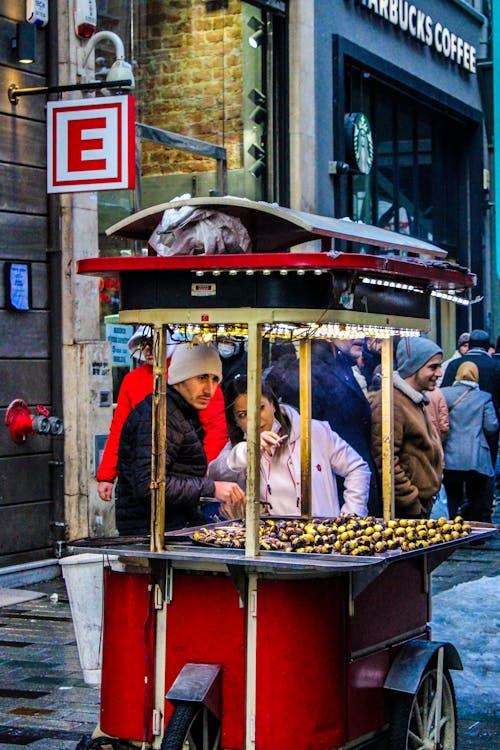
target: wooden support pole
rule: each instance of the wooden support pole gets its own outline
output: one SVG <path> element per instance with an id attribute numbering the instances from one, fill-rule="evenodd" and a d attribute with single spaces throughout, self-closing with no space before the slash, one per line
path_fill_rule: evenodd
<path id="1" fill-rule="evenodd" d="M 167 416 L 166 389 L 166 325 L 154 326 L 153 339 L 153 388 L 152 411 L 152 455 L 151 478 L 151 540 L 150 549 L 154 552 L 164 550 L 165 514 L 166 466 L 166 446 L 167 438 L 166 434 Z"/>
<path id="2" fill-rule="evenodd" d="M 312 511 L 311 482 L 311 428 L 312 406 L 311 375 L 311 339 L 304 339 L 300 342 L 299 363 L 300 399 L 300 426 L 301 432 L 300 436 L 301 464 L 301 515 L 310 519 Z"/>
<path id="3" fill-rule="evenodd" d="M 394 496 L 393 427 L 393 345 L 392 336 L 382 340 L 382 353 L 381 357 L 382 371 L 382 481 L 383 515 L 385 522 L 395 516 Z"/>
<path id="4" fill-rule="evenodd" d="M 248 351 L 247 378 L 248 382 L 247 401 L 248 422 L 247 427 L 247 473 L 246 496 L 246 535 L 245 552 L 246 556 L 253 557 L 259 554 L 260 488 L 260 418 L 262 367 L 262 324 L 248 322 Z"/>

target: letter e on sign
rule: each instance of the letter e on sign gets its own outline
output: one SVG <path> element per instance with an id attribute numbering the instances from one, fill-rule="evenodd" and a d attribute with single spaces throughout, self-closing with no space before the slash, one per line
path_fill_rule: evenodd
<path id="1" fill-rule="evenodd" d="M 47 103 L 47 193 L 55 193 L 126 189 L 133 189 L 135 185 L 135 118 L 133 97 L 126 95 L 71 101 L 51 102 Z"/>

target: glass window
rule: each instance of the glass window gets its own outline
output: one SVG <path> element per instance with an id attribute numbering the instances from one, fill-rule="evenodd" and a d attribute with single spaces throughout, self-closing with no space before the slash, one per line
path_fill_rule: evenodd
<path id="1" fill-rule="evenodd" d="M 397 167 L 396 182 L 397 194 L 395 220 L 394 226 L 395 230 L 403 234 L 414 234 L 415 210 L 415 180 L 417 172 L 415 162 L 414 135 L 414 128 L 415 122 L 413 110 L 400 109 L 398 113 L 397 122 L 397 139 L 396 143 L 397 157 L 396 163 Z"/>
<path id="2" fill-rule="evenodd" d="M 417 187 L 418 195 L 416 203 L 417 208 L 416 212 L 415 231 L 416 236 L 426 241 L 434 242 L 433 225 L 433 201 L 432 158 L 432 130 L 431 123 L 424 117 L 420 117 L 417 123 L 417 142 L 416 147 L 417 169 Z"/>
<path id="3" fill-rule="evenodd" d="M 98 194 L 99 241 L 100 255 L 139 254 L 149 252 L 143 243 L 125 243 L 105 236 L 106 228 L 137 210 L 168 201 L 180 195 L 205 196 L 226 193 L 258 200 L 278 201 L 287 206 L 288 184 L 286 103 L 287 65 L 287 19 L 277 3 L 255 3 L 232 0 L 98 0 L 98 30 L 114 31 L 124 43 L 126 60 L 132 63 L 135 81 L 136 122 L 145 125 L 138 140 L 138 180 L 136 191 L 104 191 Z M 116 56 L 114 43 L 104 39 L 95 49 L 95 78 L 104 81 Z M 119 288 L 101 289 L 101 323 L 119 311 Z M 201 143 L 226 149 L 227 162 L 223 164 L 208 156 Z M 195 150 L 186 148 L 186 139 L 191 139 Z M 165 130 L 169 134 L 167 146 L 163 141 Z M 225 187 L 220 176 L 227 178 Z"/>
<path id="4" fill-rule="evenodd" d="M 464 125 L 385 82 L 372 72 L 364 71 L 356 62 L 346 65 L 346 112 L 363 111 L 371 120 L 374 145 L 374 164 L 369 177 L 352 171 L 348 182 L 349 198 L 353 219 L 369 222 L 393 231 L 411 235 L 435 243 L 448 251 L 452 257 L 458 257 L 460 218 L 463 214 L 465 176 L 462 155 L 467 139 L 467 131 Z"/>
<path id="5" fill-rule="evenodd" d="M 372 174 L 375 184 L 374 216 L 373 223 L 381 227 L 394 230 L 397 223 L 396 216 L 397 198 L 395 182 L 396 154 L 395 123 L 395 112 L 392 97 L 379 95 L 375 97 L 374 118 L 374 165 Z"/>
<path id="6" fill-rule="evenodd" d="M 260 3 L 256 5 L 238 0 L 187 1 L 102 0 L 98 4 L 98 30 L 113 30 L 124 42 L 126 59 L 132 60 L 135 78 L 136 121 L 184 138 L 225 148 L 227 155 L 227 193 L 259 200 L 279 200 L 286 204 L 286 188 L 277 196 L 278 184 L 286 185 L 285 175 L 276 178 L 284 149 L 283 104 L 287 99 L 285 68 L 276 62 L 283 57 L 285 16 Z M 98 198 L 102 254 L 114 254 L 118 246 L 103 235 L 104 228 L 134 211 L 188 193 L 194 197 L 221 193 L 220 171 L 215 160 L 203 154 L 148 139 L 141 138 L 139 185 L 134 195 L 125 191 L 101 193 Z M 105 40 L 96 48 L 96 78 L 104 79 L 115 58 L 114 44 Z M 140 248 L 130 247 L 129 252 L 140 252 Z"/>

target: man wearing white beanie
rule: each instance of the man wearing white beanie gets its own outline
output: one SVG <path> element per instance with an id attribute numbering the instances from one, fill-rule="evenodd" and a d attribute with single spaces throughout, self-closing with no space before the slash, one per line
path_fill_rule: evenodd
<path id="1" fill-rule="evenodd" d="M 118 470 L 118 451 L 121 432 L 124 423 L 131 411 L 149 394 L 153 392 L 153 328 L 149 325 L 143 325 L 138 327 L 127 343 L 127 347 L 132 357 L 142 363 L 127 373 L 121 383 L 108 437 L 96 475 L 98 495 L 104 501 L 112 501 L 114 485 Z M 205 410 L 198 412 L 204 429 L 203 445 L 208 462 L 216 458 L 226 443 L 228 438 L 224 411 L 224 400 L 221 388 L 219 386 L 215 395 Z M 171 334 L 167 329 L 167 364 L 181 340 L 178 333 Z"/>
<path id="2" fill-rule="evenodd" d="M 245 496 L 238 484 L 224 481 L 216 482 L 206 477 L 207 463 L 203 445 L 203 428 L 199 420 L 199 412 L 208 406 L 222 377 L 222 364 L 217 350 L 213 345 L 196 342 L 177 344 L 169 366 L 167 393 L 166 488 L 166 530 L 201 524 L 204 520 L 200 510 L 200 497 L 211 497 L 221 501 L 224 510 L 230 515 L 241 509 Z M 120 534 L 146 534 L 150 533 L 152 424 L 152 395 L 149 395 L 134 408 L 123 426 L 118 455 L 118 474 L 120 491 L 116 503 L 116 515 L 117 527 Z"/>
<path id="3" fill-rule="evenodd" d="M 441 440 L 425 408 L 429 401 L 426 391 L 433 391 L 441 373 L 442 351 L 438 345 L 424 337 L 401 338 L 396 351 L 397 370 L 394 374 L 394 450 L 395 506 L 396 516 L 400 518 L 429 517 L 437 493 L 441 487 L 443 468 Z M 380 474 L 382 459 L 382 418 L 381 391 L 375 393 L 372 402 L 372 450 L 377 468 Z"/>

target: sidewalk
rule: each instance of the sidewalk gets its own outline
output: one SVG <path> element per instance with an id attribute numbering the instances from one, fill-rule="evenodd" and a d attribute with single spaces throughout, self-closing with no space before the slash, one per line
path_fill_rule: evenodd
<path id="1" fill-rule="evenodd" d="M 21 746 L 28 747 L 32 750 L 73 750 L 82 735 L 91 733 L 96 725 L 99 712 L 99 690 L 83 683 L 65 584 L 62 577 L 47 582 L 29 585 L 28 590 L 42 592 L 44 597 L 0 608 L 0 750 L 12 750 Z"/>
<path id="2" fill-rule="evenodd" d="M 82 734 L 91 734 L 98 721 L 99 711 L 99 689 L 84 684 L 81 672 L 64 580 L 60 578 L 30 585 L 24 589 L 41 592 L 42 598 L 0 606 L 0 750 L 12 750 L 25 746 L 31 750 L 73 750 Z M 471 629 L 480 640 L 485 627 L 494 631 L 497 616 L 484 622 L 474 597 L 477 588 L 473 583 L 480 580 L 497 593 L 496 612 L 498 608 L 500 534 L 481 547 L 467 547 L 459 550 L 433 573 L 434 613 L 433 627 L 439 627 L 439 637 L 453 642 L 457 647 L 465 664 L 474 656 L 474 673 L 480 677 L 493 669 L 498 675 L 498 653 L 469 643 L 464 648 L 461 644 Z M 474 693 L 463 700 L 457 689 L 459 712 L 459 739 L 457 750 L 491 750 L 500 746 L 498 701 L 485 701 L 478 690 L 478 703 L 474 699 Z M 451 633 L 443 617 L 451 608 L 445 596 L 450 596 L 468 615 L 464 632 L 458 632 L 454 624 Z M 458 584 L 459 588 L 455 599 L 454 589 Z"/>

